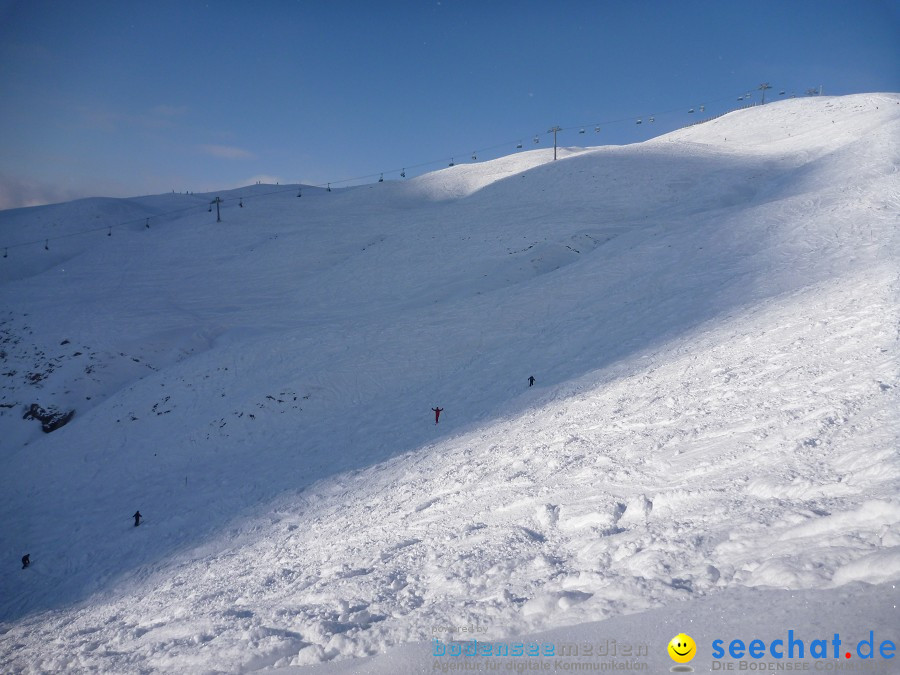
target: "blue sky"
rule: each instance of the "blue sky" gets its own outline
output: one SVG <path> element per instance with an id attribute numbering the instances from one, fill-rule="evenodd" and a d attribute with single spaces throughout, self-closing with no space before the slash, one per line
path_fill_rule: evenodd
<path id="1" fill-rule="evenodd" d="M 769 81 L 768 100 L 823 85 L 826 94 L 900 90 L 900 0 L 617 1 L 360 1 L 318 0 L 238 2 L 180 0 L 175 2 L 0 0 L 0 209 L 89 196 L 124 196 L 175 191 L 209 191 L 262 181 L 350 184 L 364 175 L 398 180 L 401 167 L 410 176 L 455 162 L 469 162 L 475 149 L 480 160 L 534 147 L 535 134 L 546 147 L 550 126 L 561 125 L 561 146 L 636 142 L 741 104 L 736 98 Z"/>

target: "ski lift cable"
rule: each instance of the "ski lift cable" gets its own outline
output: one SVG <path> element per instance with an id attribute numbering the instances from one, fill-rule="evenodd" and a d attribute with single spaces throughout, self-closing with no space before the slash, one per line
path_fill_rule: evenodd
<path id="1" fill-rule="evenodd" d="M 375 179 L 385 174 L 405 173 L 406 170 L 412 170 L 432 166 L 446 166 L 451 157 L 464 156 L 468 153 L 459 151 L 440 158 L 414 164 L 408 164 L 403 167 L 374 172 L 364 175 L 329 181 L 310 185 L 310 187 L 326 187 L 326 185 L 338 185 Z M 601 127 L 624 123 L 633 123 L 634 116 L 615 118 L 602 121 L 561 127 L 559 131 L 565 131 L 574 128 Z M 505 147 L 517 148 L 521 140 L 526 135 L 518 135 L 516 139 L 474 149 L 473 154 L 480 155 Z M 717 103 L 732 99 L 734 94 L 716 98 L 702 97 L 702 100 Z M 684 105 L 654 114 L 654 117 L 683 111 Z M 268 193 L 252 195 L 250 197 L 259 197 L 277 193 L 283 191 L 275 191 Z M 533 137 L 542 135 L 550 132 L 541 132 L 536 134 L 528 134 Z"/>
<path id="2" fill-rule="evenodd" d="M 517 136 L 515 140 L 511 140 L 474 149 L 473 154 L 481 155 L 500 148 L 509 147 L 516 148 L 523 137 L 539 137 L 550 132 L 545 131 L 537 133 Z M 633 123 L 636 118 L 632 116 L 613 119 L 603 121 L 560 127 L 560 131 L 600 126 L 601 127 L 624 123 Z M 405 170 L 416 169 L 431 166 L 446 165 L 451 158 L 458 156 L 465 156 L 468 152 L 461 151 L 452 153 L 441 158 L 414 164 L 405 165 Z M 400 173 L 404 169 L 390 169 L 371 173 L 366 175 L 330 181 L 330 185 L 336 185 L 373 179 L 383 174 Z M 733 94 L 713 99 L 708 97 L 701 99 L 713 103 L 717 103 L 733 99 Z M 683 105 L 662 112 L 654 113 L 654 117 L 683 111 L 685 106 Z M 310 187 L 324 187 L 327 183 L 320 183 Z"/>
<path id="3" fill-rule="evenodd" d="M 12 249 L 44 243 L 46 247 L 49 242 L 101 231 L 111 232 L 112 229 L 142 222 L 151 219 L 169 218 L 181 214 L 207 207 L 204 203 L 141 217 L 117 223 L 24 242 L 2 245 L 5 251 Z M 448 157 L 465 156 L 466 152 L 457 152 L 441 158 L 413 164 L 407 164 L 401 168 L 375 172 L 364 175 L 312 184 L 299 184 L 302 186 L 323 188 L 327 186 L 365 181 L 383 177 L 383 175 L 397 173 L 405 176 L 407 170 L 413 170 L 431 166 L 446 165 Z M 630 116 L 588 123 L 560 126 L 559 131 L 589 128 L 596 129 L 624 123 L 633 123 L 637 116 Z M 537 138 L 548 131 L 528 135 L 520 134 L 515 139 L 475 149 L 471 155 L 481 155 L 506 147 L 518 148 L 522 146 L 522 137 L 532 137 Z M 294 191 L 298 184 L 289 184 L 282 188 L 261 193 L 246 194 L 230 197 L 219 197 L 220 203 L 239 201 L 245 199 L 249 200 Z M 728 96 L 716 98 L 703 97 L 699 100 L 709 101 L 714 104 L 734 99 L 734 93 Z M 654 117 L 684 111 L 684 105 L 664 111 L 654 113 Z M 214 192 L 201 193 L 208 196 Z"/>
<path id="4" fill-rule="evenodd" d="M 573 125 L 567 127 L 563 127 L 563 130 L 574 128 L 591 127 L 601 127 L 614 125 L 624 123 L 633 123 L 639 116 L 632 116 L 596 122 Z M 709 97 L 701 97 L 700 100 L 707 101 L 703 105 L 713 104 L 733 100 L 734 94 L 713 99 Z M 662 115 L 666 115 L 674 113 L 683 112 L 686 106 L 681 106 L 658 112 L 654 112 L 653 116 L 657 118 Z"/>
<path id="5" fill-rule="evenodd" d="M 113 229 L 141 223 L 146 223 L 151 219 L 157 220 L 207 208 L 207 204 L 203 203 L 163 212 L 159 212 L 115 223 L 57 235 L 13 244 L 3 245 L 3 249 L 10 249 L 17 248 L 66 239 L 82 235 L 105 231 L 109 234 Z"/>
<path id="6" fill-rule="evenodd" d="M 309 187 L 317 187 L 322 188 L 328 185 L 339 185 L 376 179 L 386 174 L 405 173 L 406 170 L 417 169 L 432 166 L 447 165 L 449 159 L 458 156 L 464 156 L 468 153 L 459 151 L 440 158 L 414 164 L 408 164 L 403 167 L 374 172 L 363 175 L 328 181 L 309 185 Z M 606 126 L 627 122 L 631 123 L 636 118 L 632 116 L 613 119 L 588 124 L 570 125 L 559 129 L 563 131 L 574 128 Z M 473 154 L 482 154 L 505 147 L 512 147 L 517 148 L 523 135 L 518 135 L 516 139 L 474 149 Z M 287 191 L 292 191 L 294 187 L 264 193 L 249 195 L 247 199 L 275 194 Z M 660 113 L 655 113 L 654 116 L 669 114 L 683 110 L 684 106 L 680 106 Z M 703 98 L 714 103 L 732 99 L 734 95 L 730 95 L 715 99 Z M 234 201 L 236 197 L 222 199 L 224 201 Z M 529 135 L 532 136 L 539 136 L 546 132 Z"/>

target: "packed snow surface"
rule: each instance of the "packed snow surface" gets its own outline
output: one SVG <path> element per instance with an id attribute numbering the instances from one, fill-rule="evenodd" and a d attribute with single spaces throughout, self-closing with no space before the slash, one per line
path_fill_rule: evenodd
<path id="1" fill-rule="evenodd" d="M 477 626 L 484 640 L 587 640 L 590 634 L 649 642 L 655 671 L 670 667 L 665 645 L 676 633 L 695 631 L 698 672 L 709 671 L 713 638 L 783 637 L 787 630 L 900 640 L 896 583 L 900 578 L 900 94 L 872 94 L 785 101 L 743 111 L 632 146 L 530 151 L 484 163 L 460 165 L 417 178 L 338 190 L 259 185 L 223 194 L 222 223 L 207 208 L 215 194 L 91 200 L 0 213 L 0 330 L 0 598 L 0 667 L 4 672 L 207 673 L 268 670 L 340 673 L 433 672 L 433 640 L 463 640 L 451 627 Z M 75 416 L 50 434 L 24 415 L 31 405 Z M 900 673 L 897 660 L 879 659 L 870 672 Z"/>

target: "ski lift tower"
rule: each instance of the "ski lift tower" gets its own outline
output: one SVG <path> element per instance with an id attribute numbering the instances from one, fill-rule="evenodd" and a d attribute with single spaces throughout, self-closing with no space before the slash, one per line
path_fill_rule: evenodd
<path id="1" fill-rule="evenodd" d="M 557 133 L 563 129 L 557 125 L 547 131 L 549 133 L 553 132 L 554 136 L 554 162 L 557 158 Z"/>
<path id="2" fill-rule="evenodd" d="M 216 205 L 217 223 L 221 222 L 220 211 L 220 205 L 223 201 L 218 195 L 214 200 L 210 202 L 210 206 L 209 211 L 211 212 L 213 203 Z M 147 226 L 149 229 L 149 218 L 148 220 Z"/>
<path id="3" fill-rule="evenodd" d="M 770 83 L 761 83 L 758 88 L 762 91 L 762 97 L 761 104 L 765 104 L 765 90 L 773 88 L 768 84 Z"/>

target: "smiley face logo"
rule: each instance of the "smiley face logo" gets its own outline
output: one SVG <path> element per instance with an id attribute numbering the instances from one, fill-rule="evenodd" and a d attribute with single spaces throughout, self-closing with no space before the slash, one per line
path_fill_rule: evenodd
<path id="1" fill-rule="evenodd" d="M 696 645 L 694 641 L 690 636 L 683 633 L 678 633 L 668 644 L 668 653 L 673 660 L 678 663 L 686 663 L 692 660 L 696 653 Z"/>

